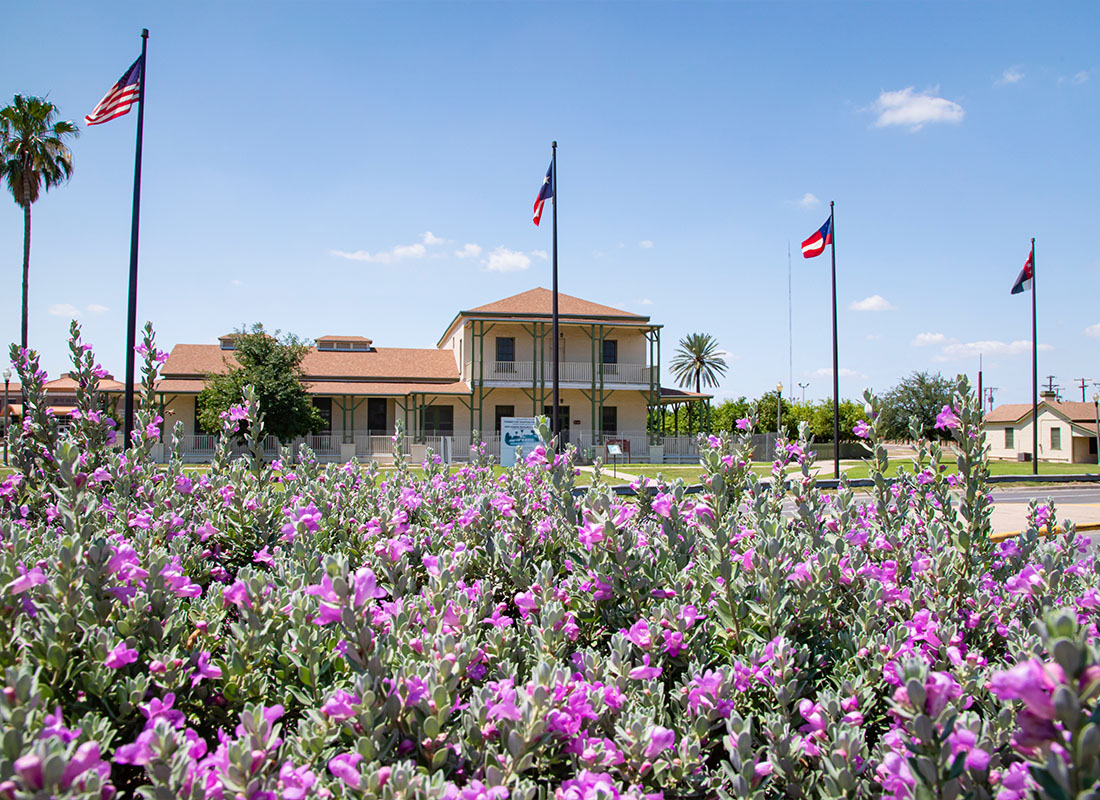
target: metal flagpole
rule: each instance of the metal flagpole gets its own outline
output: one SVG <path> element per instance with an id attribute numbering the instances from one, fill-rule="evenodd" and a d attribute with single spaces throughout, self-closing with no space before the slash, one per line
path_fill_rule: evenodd
<path id="1" fill-rule="evenodd" d="M 793 379 L 793 332 L 792 279 L 790 242 L 788 239 L 788 325 L 789 347 L 789 384 L 793 393 L 794 382 Z"/>
<path id="2" fill-rule="evenodd" d="M 834 477 L 838 480 L 840 476 L 839 459 L 840 440 L 839 435 L 839 399 L 838 352 L 837 325 L 836 277 L 835 244 L 836 236 L 834 214 L 834 202 L 830 201 L 830 230 L 832 241 L 831 251 L 832 259 L 832 312 L 833 334 L 833 422 L 834 444 Z"/>
<path id="3" fill-rule="evenodd" d="M 145 104 L 146 60 L 147 41 L 149 33 L 148 29 L 142 29 L 142 47 L 138 97 L 139 101 L 135 163 L 128 298 L 126 370 L 125 380 L 124 429 L 124 449 L 129 449 L 134 425 L 134 397 L 137 295 L 139 223 L 143 124 L 143 115 Z"/>
<path id="4" fill-rule="evenodd" d="M 984 417 L 984 395 L 982 361 L 982 354 L 979 354 L 978 386 L 979 406 L 979 417 L 980 419 Z"/>
<path id="5" fill-rule="evenodd" d="M 1038 431 L 1039 423 L 1037 410 L 1038 392 L 1037 350 L 1036 295 L 1036 283 L 1035 240 L 1034 236 L 1031 240 L 1031 252 L 1030 257 L 1032 269 L 1032 279 L 1033 343 L 1033 472 L 1034 476 L 1038 474 L 1039 447 L 1039 435 Z"/>
<path id="6" fill-rule="evenodd" d="M 551 429 L 555 437 L 559 437 L 558 446 L 562 446 L 560 439 L 561 427 L 560 423 L 559 388 L 559 338 L 558 293 L 557 216 L 556 201 L 558 181 L 556 171 L 556 152 L 557 142 L 552 141 L 552 208 L 553 220 L 552 248 L 553 288 L 552 311 L 552 335 L 553 339 L 552 354 L 553 361 L 552 382 L 552 425 Z"/>

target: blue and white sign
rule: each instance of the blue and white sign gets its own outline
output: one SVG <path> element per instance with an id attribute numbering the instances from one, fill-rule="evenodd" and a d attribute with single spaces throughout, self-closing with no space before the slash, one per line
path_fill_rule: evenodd
<path id="1" fill-rule="evenodd" d="M 528 418 L 512 417 L 502 417 L 500 431 L 501 443 L 500 450 L 501 454 L 500 461 L 501 465 L 505 467 L 515 466 L 517 447 L 521 449 L 521 454 L 528 453 L 536 446 L 541 444 L 536 427 L 537 419 L 533 417 Z"/>

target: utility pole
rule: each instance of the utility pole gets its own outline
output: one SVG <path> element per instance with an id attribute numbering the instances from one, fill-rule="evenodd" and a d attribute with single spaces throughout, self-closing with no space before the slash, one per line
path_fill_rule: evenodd
<path id="1" fill-rule="evenodd" d="M 1079 378 L 1075 381 L 1079 382 L 1082 395 L 1082 403 L 1086 402 L 1086 386 L 1091 382 L 1091 378 Z"/>
<path id="2" fill-rule="evenodd" d="M 985 391 L 988 405 L 991 412 L 993 410 L 994 400 L 994 392 L 998 390 L 1000 387 L 990 386 L 989 387 L 985 387 Z"/>

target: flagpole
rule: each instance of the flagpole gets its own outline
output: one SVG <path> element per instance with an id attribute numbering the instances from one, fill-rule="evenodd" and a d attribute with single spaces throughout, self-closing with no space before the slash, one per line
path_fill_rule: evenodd
<path id="1" fill-rule="evenodd" d="M 830 200 L 830 230 L 832 241 L 831 249 L 832 261 L 832 318 L 833 350 L 833 423 L 834 445 L 834 478 L 840 479 L 839 458 L 840 443 L 839 430 L 839 399 L 838 352 L 837 323 L 836 278 L 835 243 L 836 236 L 834 214 L 834 202 Z"/>
<path id="2" fill-rule="evenodd" d="M 123 447 L 127 450 L 131 445 L 131 439 L 134 426 L 134 391 L 137 302 L 138 253 L 143 124 L 143 114 L 145 105 L 146 53 L 149 30 L 142 28 L 142 47 L 138 97 L 139 98 L 136 143 L 129 277 L 127 324 L 127 335 Z"/>
<path id="3" fill-rule="evenodd" d="M 1033 330 L 1033 451 L 1033 475 L 1038 475 L 1039 445 L 1039 424 L 1037 407 L 1038 401 L 1037 337 L 1036 294 L 1036 285 L 1035 238 L 1032 236 L 1031 243 L 1032 292 Z"/>
<path id="4" fill-rule="evenodd" d="M 793 380 L 793 326 L 792 281 L 791 256 L 790 242 L 788 239 L 788 328 L 789 350 L 789 385 L 793 394 L 794 381 Z"/>
<path id="5" fill-rule="evenodd" d="M 561 448 L 563 444 L 560 440 L 561 428 L 560 421 L 559 392 L 559 327 L 558 304 L 558 259 L 557 236 L 557 214 L 556 201 L 558 185 L 556 170 L 556 152 L 557 142 L 552 141 L 552 209 L 553 223 L 552 246 L 552 267 L 553 271 L 552 284 L 552 335 L 553 339 L 552 350 L 553 365 L 552 376 L 552 420 L 551 429 L 554 436 L 558 438 L 557 446 Z"/>

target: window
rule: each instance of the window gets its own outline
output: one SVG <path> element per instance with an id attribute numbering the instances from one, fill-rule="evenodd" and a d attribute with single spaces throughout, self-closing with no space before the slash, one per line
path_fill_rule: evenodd
<path id="1" fill-rule="evenodd" d="M 367 421 L 368 433 L 371 435 L 385 435 L 391 432 L 387 425 L 387 402 L 386 398 L 379 398 L 373 397 L 367 399 Z"/>
<path id="2" fill-rule="evenodd" d="M 501 427 L 501 420 L 506 417 L 515 417 L 515 409 L 514 405 L 497 405 L 495 408 L 495 425 L 492 433 L 495 435 L 499 434 Z"/>
<path id="3" fill-rule="evenodd" d="M 324 427 L 321 433 L 331 433 L 332 429 L 332 398 L 328 397 L 316 397 L 312 399 L 313 406 L 317 409 L 324 422 Z"/>
<path id="4" fill-rule="evenodd" d="M 1015 449 L 1014 438 L 1014 428 L 1010 427 L 1006 427 L 1004 433 L 1004 447 L 1007 449 Z"/>
<path id="5" fill-rule="evenodd" d="M 424 409 L 424 433 L 428 435 L 439 435 L 448 436 L 453 435 L 454 427 L 454 406 L 429 406 Z"/>
<path id="6" fill-rule="evenodd" d="M 1095 457 L 1098 453 L 1097 446 L 1097 437 L 1090 437 L 1088 441 L 1089 441 L 1089 454 Z"/>
<path id="7" fill-rule="evenodd" d="M 1051 427 L 1050 445 L 1052 450 L 1061 450 L 1061 435 L 1062 431 L 1060 427 Z"/>
<path id="8" fill-rule="evenodd" d="M 194 406 L 195 406 L 194 413 L 194 422 L 193 431 L 195 435 L 205 435 L 207 434 L 200 421 L 200 408 L 198 399 L 196 396 Z"/>
<path id="9" fill-rule="evenodd" d="M 617 434 L 617 407 L 611 406 L 605 406 L 602 408 L 601 421 L 601 432 L 604 434 Z"/>
<path id="10" fill-rule="evenodd" d="M 499 362 L 515 362 L 515 337 L 496 337 L 496 360 Z"/>
<path id="11" fill-rule="evenodd" d="M 602 360 L 604 364 L 617 364 L 617 340 L 604 340 L 602 343 Z"/>

